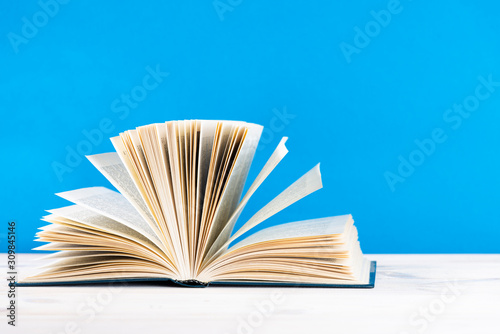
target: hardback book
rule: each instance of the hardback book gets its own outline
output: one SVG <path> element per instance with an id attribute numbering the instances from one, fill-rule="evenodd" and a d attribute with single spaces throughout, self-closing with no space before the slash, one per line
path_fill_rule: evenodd
<path id="1" fill-rule="evenodd" d="M 243 195 L 245 183 L 263 128 L 259 125 L 236 121 L 184 120 L 142 126 L 122 133 L 111 139 L 116 152 L 86 156 L 90 161 L 118 191 L 100 187 L 85 188 L 56 194 L 72 203 L 68 206 L 52 210 L 42 220 L 51 224 L 40 228 L 37 241 L 46 242 L 36 250 L 58 251 L 45 256 L 52 260 L 35 274 L 20 281 L 19 285 L 52 285 L 98 283 L 118 281 L 161 282 L 172 282 L 187 286 L 228 285 L 249 285 L 347 287 L 369 288 L 374 286 L 375 264 L 363 256 L 358 239 L 358 234 L 351 215 L 345 215 L 283 223 L 265 228 L 259 225 L 280 211 L 322 187 L 319 165 L 315 166 L 255 213 L 245 222 L 240 222 L 239 217 L 249 200 L 288 152 L 284 137 Z"/>

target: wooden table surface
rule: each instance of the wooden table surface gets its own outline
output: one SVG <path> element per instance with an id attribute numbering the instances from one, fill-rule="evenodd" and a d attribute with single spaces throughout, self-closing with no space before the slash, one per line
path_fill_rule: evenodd
<path id="1" fill-rule="evenodd" d="M 0 333 L 60 334 L 65 333 L 194 333 L 253 333 L 385 333 L 500 333 L 500 255 L 367 255 L 379 263 L 375 289 L 276 288 L 241 288 L 211 287 L 203 289 L 143 285 L 113 286 L 106 285 L 75 287 L 17 287 L 17 327 L 7 326 L 7 283 L 3 283 L 1 289 Z M 28 274 L 38 263 L 39 254 L 19 254 L 17 259 L 20 276 Z M 6 274 L 6 254 L 0 254 L 2 271 Z"/>

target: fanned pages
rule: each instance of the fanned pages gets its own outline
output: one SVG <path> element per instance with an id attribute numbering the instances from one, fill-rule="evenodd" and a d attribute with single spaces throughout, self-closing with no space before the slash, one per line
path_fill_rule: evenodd
<path id="1" fill-rule="evenodd" d="M 263 229 L 257 226 L 282 210 L 322 187 L 319 163 L 284 190 L 277 190 L 277 196 L 254 214 L 236 232 L 234 228 L 248 202 L 288 152 L 284 136 L 244 195 L 243 190 L 263 128 L 259 125 L 238 121 L 183 120 L 142 126 L 122 133 L 111 139 L 116 152 L 87 156 L 91 162 L 119 192 L 102 187 L 90 187 L 56 194 L 69 201 L 72 205 L 50 211 L 42 220 L 48 223 L 37 234 L 38 241 L 46 242 L 38 250 L 58 251 L 47 256 L 52 262 L 42 267 L 37 274 L 22 280 L 19 285 L 73 284 L 119 280 L 152 281 L 169 281 L 188 286 L 206 286 L 210 284 L 351 287 L 374 287 L 375 265 L 364 258 L 358 240 L 358 234 L 351 216 L 347 215 L 285 223 Z"/>

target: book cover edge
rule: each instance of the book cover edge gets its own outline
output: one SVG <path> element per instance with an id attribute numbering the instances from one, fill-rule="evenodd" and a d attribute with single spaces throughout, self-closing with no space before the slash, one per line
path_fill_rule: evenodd
<path id="1" fill-rule="evenodd" d="M 376 269 L 377 269 L 376 261 L 371 261 L 370 268 L 370 278 L 368 284 L 329 284 L 307 283 L 295 283 L 273 282 L 223 282 L 225 281 L 204 283 L 196 280 L 181 281 L 167 278 L 141 278 L 119 279 L 98 280 L 88 281 L 45 282 L 38 282 L 24 283 L 16 282 L 15 285 L 20 287 L 39 286 L 82 286 L 99 284 L 122 283 L 172 283 L 180 286 L 187 287 L 202 288 L 210 286 L 231 287 L 306 287 L 329 288 L 375 288 Z"/>

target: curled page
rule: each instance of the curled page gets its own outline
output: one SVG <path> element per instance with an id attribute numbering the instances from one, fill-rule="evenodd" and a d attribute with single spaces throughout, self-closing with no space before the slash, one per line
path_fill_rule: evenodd
<path id="1" fill-rule="evenodd" d="M 226 184 L 213 217 L 211 227 L 206 245 L 202 250 L 203 254 L 207 252 L 229 219 L 236 208 L 241 197 L 245 181 L 257 147 L 263 128 L 262 126 L 258 125 L 239 122 L 226 122 L 224 126 L 233 125 L 244 126 L 248 127 L 248 131 L 234 163 Z"/>
<path id="2" fill-rule="evenodd" d="M 260 210 L 229 239 L 229 243 L 234 240 L 249 230 L 302 198 L 322 188 L 322 184 L 320 170 L 318 164 L 281 193 L 275 198 Z"/>
<path id="3" fill-rule="evenodd" d="M 126 147 L 125 146 L 120 136 L 115 137 L 111 137 L 111 141 L 114 147 L 129 175 L 132 179 L 136 187 L 147 206 L 148 210 L 153 217 L 152 221 L 148 220 L 149 224 L 150 224 L 157 235 L 161 235 L 161 232 L 155 216 L 155 208 L 154 204 L 151 200 L 146 189 L 145 180 L 141 176 L 140 171 L 137 167 L 133 162 Z"/>
<path id="4" fill-rule="evenodd" d="M 285 145 L 288 138 L 284 136 L 277 147 L 249 188 L 224 228 L 219 235 L 207 254 L 207 259 L 217 252 L 229 239 L 234 226 L 241 213 L 251 197 L 269 175 L 288 152 L 288 150 Z"/>
<path id="5" fill-rule="evenodd" d="M 87 156 L 87 158 L 108 180 L 137 210 L 152 226 L 157 226 L 147 206 L 125 166 L 116 152 L 106 153 Z"/>
<path id="6" fill-rule="evenodd" d="M 115 234 L 124 238 L 132 240 L 152 248 L 158 249 L 158 246 L 153 243 L 148 237 L 134 229 L 126 225 L 109 218 L 79 205 L 73 205 L 46 211 L 53 215 L 65 218 L 108 233 Z M 50 225 L 43 228 L 43 230 L 52 229 L 54 225 Z M 43 219 L 50 222 L 51 215 Z"/>
<path id="7" fill-rule="evenodd" d="M 56 195 L 87 209 L 114 220 L 130 228 L 135 230 L 148 238 L 169 254 L 165 247 L 150 226 L 124 196 L 116 192 L 103 187 L 89 187 L 61 193 L 57 193 Z"/>
<path id="8" fill-rule="evenodd" d="M 282 239 L 299 238 L 326 236 L 338 236 L 347 235 L 347 233 L 354 222 L 351 215 L 345 215 L 337 216 L 286 223 L 272 226 L 257 232 L 246 238 L 229 248 L 230 251 L 253 244 Z"/>
<path id="9" fill-rule="evenodd" d="M 322 188 L 321 176 L 318 164 L 291 185 L 255 214 L 214 254 L 214 256 L 219 255 L 231 242 L 262 222 L 304 197 Z"/>

